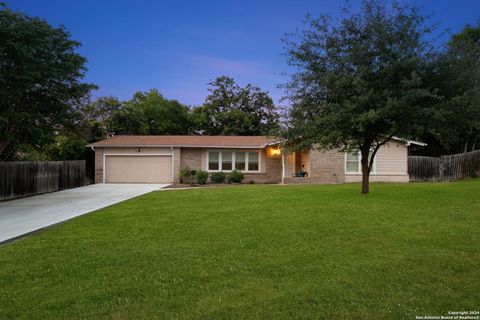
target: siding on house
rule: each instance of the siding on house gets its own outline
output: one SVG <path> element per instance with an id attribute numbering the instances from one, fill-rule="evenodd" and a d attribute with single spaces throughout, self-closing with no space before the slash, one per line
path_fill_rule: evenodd
<path id="1" fill-rule="evenodd" d="M 381 174 L 392 175 L 403 175 L 407 174 L 408 170 L 408 151 L 406 146 L 397 142 L 391 141 L 379 149 L 376 158 L 377 163 L 376 168 L 376 174 L 383 175 Z"/>
<path id="2" fill-rule="evenodd" d="M 370 175 L 370 181 L 374 182 L 378 182 L 382 181 L 387 182 L 409 182 L 408 167 L 408 148 L 404 142 L 389 141 L 386 145 L 382 146 L 377 153 L 376 158 L 376 171 Z M 345 174 L 345 182 L 358 182 L 362 180 L 361 174 Z"/>

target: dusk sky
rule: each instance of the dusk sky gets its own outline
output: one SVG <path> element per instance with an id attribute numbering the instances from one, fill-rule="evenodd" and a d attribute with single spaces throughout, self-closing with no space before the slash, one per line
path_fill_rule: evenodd
<path id="1" fill-rule="evenodd" d="M 250 1 L 148 1 L 37 0 L 6 0 L 7 5 L 12 9 L 43 18 L 56 27 L 62 23 L 75 39 L 83 44 L 78 51 L 88 59 L 86 81 L 96 84 L 101 88 L 92 96 L 112 95 L 124 100 L 129 99 L 134 92 L 156 88 L 168 98 L 177 100 L 188 105 L 200 105 L 207 94 L 207 83 L 220 75 L 231 75 L 242 85 L 251 83 L 267 90 L 277 102 L 284 92 L 276 87 L 287 79 L 279 74 L 289 71 L 283 54 L 282 35 L 302 26 L 302 20 L 307 12 L 315 16 L 323 12 L 338 15 L 340 6 L 343 2 L 330 0 Z M 480 18 L 480 0 L 458 0 L 454 1 L 426 0 L 416 2 L 423 7 L 425 12 L 434 14 L 432 21 L 440 22 L 440 29 L 450 29 L 449 34 L 460 31 L 466 23 L 474 24 Z M 351 1 L 353 7 L 358 7 L 359 1 Z"/>

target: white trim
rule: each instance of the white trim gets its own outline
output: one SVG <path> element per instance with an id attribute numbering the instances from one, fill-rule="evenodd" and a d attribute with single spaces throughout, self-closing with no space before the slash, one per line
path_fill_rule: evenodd
<path id="1" fill-rule="evenodd" d="M 411 140 L 407 140 L 406 143 L 406 145 L 407 147 L 413 145 L 423 146 L 427 146 L 427 143 L 420 142 Z"/>
<path id="2" fill-rule="evenodd" d="M 102 167 L 103 175 L 102 183 L 106 183 L 106 156 L 168 156 L 172 157 L 172 178 L 173 176 L 173 153 L 169 154 L 160 153 L 158 154 L 152 154 L 138 153 L 134 154 L 130 153 L 129 154 L 121 153 L 118 154 L 114 153 L 107 153 L 109 154 L 104 153 L 103 156 L 103 163 Z M 170 182 L 173 182 L 173 178 L 172 181 Z"/>
<path id="3" fill-rule="evenodd" d="M 206 172 L 231 172 L 234 170 L 240 171 L 246 173 L 261 173 L 262 157 L 261 153 L 261 149 L 251 149 L 239 151 L 235 149 L 206 149 Z M 232 170 L 223 170 L 222 165 L 223 156 L 223 152 L 232 152 Z M 245 169 L 241 170 L 235 169 L 236 152 L 241 152 L 245 154 Z M 209 170 L 209 152 L 218 152 L 218 170 Z M 258 170 L 248 170 L 249 158 L 248 153 L 257 153 L 258 157 Z"/>
<path id="4" fill-rule="evenodd" d="M 281 183 L 284 184 L 285 176 L 285 150 L 286 149 L 282 148 L 281 155 L 282 158 L 281 159 L 282 170 Z"/>
<path id="5" fill-rule="evenodd" d="M 344 171 L 345 175 L 361 175 L 362 173 L 362 169 L 361 160 L 362 158 L 361 153 L 362 152 L 358 151 L 358 171 L 356 172 L 348 172 L 347 169 L 347 157 L 349 153 L 350 152 L 345 151 L 344 154 Z M 373 163 L 373 167 L 371 171 L 371 174 L 374 175 L 376 174 L 376 158 L 375 156 Z"/>
<path id="6" fill-rule="evenodd" d="M 392 140 L 395 140 L 405 142 L 407 147 L 411 145 L 426 146 L 427 146 L 427 143 L 417 141 L 413 140 L 404 139 L 393 135 Z"/>

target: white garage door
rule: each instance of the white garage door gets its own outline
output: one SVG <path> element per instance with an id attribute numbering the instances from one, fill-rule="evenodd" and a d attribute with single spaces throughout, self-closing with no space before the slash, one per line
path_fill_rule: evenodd
<path id="1" fill-rule="evenodd" d="M 105 182 L 110 183 L 168 183 L 172 182 L 172 156 L 132 156 L 124 155 L 118 156 L 114 155 L 110 155 L 105 157 Z"/>

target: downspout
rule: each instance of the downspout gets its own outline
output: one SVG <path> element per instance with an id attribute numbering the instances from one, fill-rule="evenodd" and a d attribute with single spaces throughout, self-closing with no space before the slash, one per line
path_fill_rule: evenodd
<path id="1" fill-rule="evenodd" d="M 176 182 L 174 180 L 174 175 L 175 175 L 174 171 L 175 165 L 174 167 L 175 160 L 174 149 L 172 145 L 171 147 L 172 163 L 172 173 L 171 177 L 172 183 Z"/>

